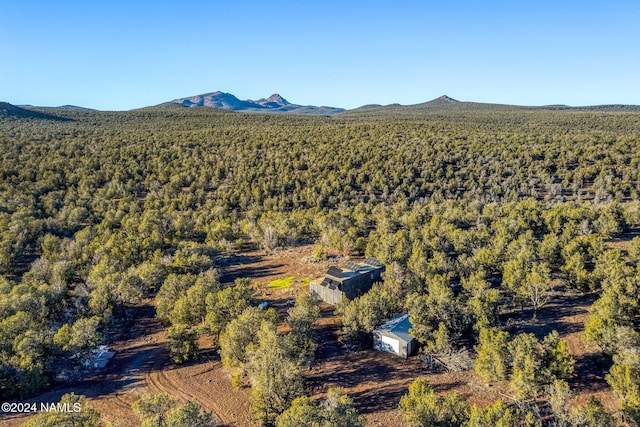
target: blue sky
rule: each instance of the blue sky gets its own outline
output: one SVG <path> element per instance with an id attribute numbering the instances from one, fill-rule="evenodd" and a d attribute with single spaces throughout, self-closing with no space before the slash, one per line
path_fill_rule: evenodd
<path id="1" fill-rule="evenodd" d="M 80 1 L 0 0 L 0 102 L 51 106 L 71 104 L 107 110 L 122 110 L 157 104 L 175 98 L 221 90 L 245 99 L 257 99 L 277 92 L 293 103 L 351 108 L 370 103 L 419 103 L 446 94 L 459 100 L 530 105 L 556 104 L 585 105 L 615 103 L 640 104 L 640 0 L 574 1 L 345 1 L 306 2 L 302 1 L 146 1 L 142 0 Z"/>

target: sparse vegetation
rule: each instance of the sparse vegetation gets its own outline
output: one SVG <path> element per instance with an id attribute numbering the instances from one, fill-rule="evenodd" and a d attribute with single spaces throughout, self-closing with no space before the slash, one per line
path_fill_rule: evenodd
<path id="1" fill-rule="evenodd" d="M 302 397 L 294 400 L 291 406 L 284 412 L 278 416 L 275 423 L 276 427 L 296 427 L 300 426 L 321 427 L 341 426 L 346 427 L 363 427 L 365 423 L 363 418 L 354 407 L 353 400 L 346 395 L 339 389 L 332 388 L 328 390 L 326 399 L 322 402 L 318 402 L 312 398 L 306 397 Z"/>
<path id="2" fill-rule="evenodd" d="M 295 276 L 290 276 L 285 278 L 272 281 L 268 284 L 268 287 L 279 289 L 290 287 L 293 283 L 296 278 Z"/>
<path id="3" fill-rule="evenodd" d="M 93 407 L 87 404 L 85 396 L 69 393 L 62 396 L 59 402 L 55 403 L 51 403 L 47 402 L 49 410 L 43 411 L 32 411 L 38 413 L 22 426 L 26 427 L 72 427 L 76 426 L 91 427 L 100 427 L 104 425 L 100 420 L 100 412 Z"/>
<path id="4" fill-rule="evenodd" d="M 196 401 L 191 400 L 182 405 L 178 405 L 176 399 L 166 394 L 146 394 L 134 402 L 132 406 L 133 410 L 140 420 L 142 427 L 209 427 L 212 422 L 212 414 L 204 411 Z"/>

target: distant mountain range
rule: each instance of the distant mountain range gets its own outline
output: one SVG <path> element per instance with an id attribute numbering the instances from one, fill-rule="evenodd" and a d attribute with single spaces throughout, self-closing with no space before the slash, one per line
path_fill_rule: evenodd
<path id="1" fill-rule="evenodd" d="M 445 95 L 427 102 L 411 105 L 392 104 L 388 105 L 370 104 L 351 110 L 346 110 L 342 108 L 323 106 L 304 106 L 291 103 L 278 94 L 274 94 L 267 98 L 263 98 L 255 101 L 251 100 L 241 100 L 231 94 L 218 91 L 210 93 L 177 99 L 160 105 L 166 107 L 209 107 L 233 111 L 298 114 L 333 115 L 344 113 L 378 110 L 388 112 L 398 109 L 404 111 L 440 108 L 451 109 L 521 108 L 528 109 L 559 110 L 625 111 L 640 111 L 640 106 L 616 104 L 580 107 L 573 107 L 565 105 L 553 105 L 532 107 L 470 102 L 462 102 Z"/>
<path id="2" fill-rule="evenodd" d="M 257 112 L 300 114 L 332 115 L 340 113 L 346 110 L 341 108 L 322 106 L 307 106 L 292 104 L 278 94 L 274 94 L 268 97 L 257 100 L 241 100 L 231 94 L 218 91 L 216 92 L 177 99 L 169 102 L 181 105 L 184 107 L 209 107 L 234 111 Z"/>
<path id="3" fill-rule="evenodd" d="M 212 108 L 240 112 L 294 114 L 333 116 L 339 114 L 347 116 L 354 116 L 386 114 L 392 115 L 401 114 L 418 114 L 422 111 L 447 110 L 451 111 L 482 110 L 560 110 L 587 111 L 621 111 L 640 112 L 640 106 L 618 104 L 575 107 L 564 105 L 530 106 L 523 106 L 459 101 L 448 96 L 444 95 L 427 102 L 410 105 L 392 104 L 386 105 L 370 104 L 349 110 L 341 108 L 325 106 L 300 105 L 291 103 L 278 94 L 256 100 L 241 100 L 231 94 L 218 91 L 210 93 L 177 99 L 157 105 L 143 108 L 149 109 Z M 60 120 L 74 120 L 62 111 L 81 112 L 97 111 L 89 108 L 67 105 L 56 107 L 36 107 L 29 105 L 16 106 L 5 102 L 0 102 L 0 118 L 34 118 Z M 58 113 L 64 117 L 57 117 Z"/>

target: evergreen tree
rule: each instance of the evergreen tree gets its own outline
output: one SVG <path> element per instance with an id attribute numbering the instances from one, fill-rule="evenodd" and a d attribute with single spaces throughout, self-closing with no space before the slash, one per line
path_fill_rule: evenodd
<path id="1" fill-rule="evenodd" d="M 195 400 L 191 400 L 182 405 L 177 405 L 177 400 L 168 394 L 165 393 L 161 394 L 144 394 L 131 405 L 134 412 L 140 420 L 142 427 L 207 427 L 212 425 L 213 417 L 211 413 L 203 409 Z"/>
<path id="2" fill-rule="evenodd" d="M 316 348 L 316 344 L 314 340 L 313 325 L 318 319 L 320 315 L 320 310 L 317 298 L 310 294 L 302 294 L 296 299 L 295 306 L 289 309 L 286 321 L 289 325 L 291 329 L 291 333 L 287 337 L 292 356 L 297 358 L 301 364 L 309 364 L 313 359 Z"/>
<path id="3" fill-rule="evenodd" d="M 299 397 L 292 402 L 291 406 L 277 417 L 275 423 L 276 427 L 318 427 L 322 426 L 323 418 L 321 409 L 317 402 L 312 398 L 308 397 Z"/>
<path id="4" fill-rule="evenodd" d="M 197 340 L 198 336 L 197 332 L 192 329 L 187 325 L 183 324 L 177 324 L 171 326 L 168 331 L 168 344 L 171 357 L 174 363 L 181 364 L 197 358 L 199 354 L 199 348 Z"/>
<path id="5" fill-rule="evenodd" d="M 217 337 L 225 328 L 229 322 L 241 315 L 245 309 L 249 307 L 252 303 L 250 283 L 250 279 L 236 279 L 233 285 L 217 292 L 208 293 L 205 299 L 206 307 L 206 315 L 205 322 L 208 330 Z"/>
<path id="6" fill-rule="evenodd" d="M 272 309 L 265 310 L 255 307 L 248 307 L 235 319 L 228 323 L 224 331 L 220 336 L 220 355 L 224 366 L 232 371 L 234 380 L 234 384 L 238 385 L 246 372 L 246 367 L 250 360 L 248 355 L 255 346 L 258 345 L 258 333 L 265 324 L 275 327 L 278 316 L 276 311 Z"/>
<path id="7" fill-rule="evenodd" d="M 480 408 L 475 405 L 471 407 L 468 424 L 469 427 L 517 427 L 521 425 L 521 418 L 518 410 L 508 407 L 502 400 L 498 400 L 484 408 Z"/>
<path id="8" fill-rule="evenodd" d="M 408 393 L 403 396 L 400 400 L 399 407 L 403 413 L 408 423 L 412 425 L 428 427 L 432 426 L 436 427 L 463 426 L 467 425 L 469 414 L 469 410 L 467 402 L 455 393 L 449 393 L 443 396 L 438 396 L 426 379 L 416 379 L 409 387 Z"/>
<path id="9" fill-rule="evenodd" d="M 502 380 L 506 378 L 507 374 L 507 366 L 508 346 L 507 341 L 508 333 L 497 328 L 486 328 L 480 330 L 479 337 L 479 342 L 476 347 L 477 357 L 475 361 L 474 368 L 475 372 L 482 377 L 488 380 Z"/>
<path id="10" fill-rule="evenodd" d="M 296 398 L 288 409 L 278 416 L 275 423 L 276 427 L 332 427 L 336 426 L 347 427 L 364 427 L 365 423 L 364 417 L 359 415 L 353 404 L 353 400 L 343 393 L 340 389 L 330 388 L 327 393 L 326 399 L 320 402 L 312 398 L 306 397 Z"/>
<path id="11" fill-rule="evenodd" d="M 257 342 L 249 348 L 247 356 L 248 360 L 247 369 L 251 380 L 253 397 L 252 408 L 259 422 L 265 425 L 273 423 L 276 417 L 290 406 L 294 399 L 302 396 L 303 388 L 301 373 L 298 364 L 288 353 L 283 338 L 277 335 L 274 324 L 263 321 L 256 335 Z"/>
<path id="12" fill-rule="evenodd" d="M 58 404 L 66 410 L 55 411 L 57 410 L 39 412 L 22 425 L 25 427 L 74 427 L 78 426 L 87 427 L 99 427 L 104 425 L 100 420 L 100 412 L 87 404 L 85 396 L 69 393 L 62 396 Z"/>
<path id="13" fill-rule="evenodd" d="M 570 416 L 571 427 L 614 427 L 616 424 L 615 418 L 603 408 L 602 404 L 598 399 L 591 397 L 588 403 L 571 411 L 571 418 Z"/>

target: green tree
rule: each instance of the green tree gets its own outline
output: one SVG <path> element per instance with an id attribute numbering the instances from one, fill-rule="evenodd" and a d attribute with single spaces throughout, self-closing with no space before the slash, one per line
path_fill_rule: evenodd
<path id="1" fill-rule="evenodd" d="M 564 379 L 569 377 L 574 372 L 575 360 L 570 354 L 567 347 L 567 341 L 560 339 L 558 332 L 554 330 L 545 337 L 543 341 L 543 346 L 545 353 L 545 364 L 551 377 L 551 378 Z"/>
<path id="2" fill-rule="evenodd" d="M 509 351 L 513 358 L 511 379 L 510 384 L 517 397 L 521 399 L 533 398 L 537 396 L 539 392 L 541 384 L 547 376 L 543 364 L 543 359 L 544 355 L 538 341 L 534 335 L 521 333 L 516 336 L 509 344 Z"/>
<path id="3" fill-rule="evenodd" d="M 565 276 L 566 282 L 572 287 L 584 292 L 588 291 L 595 287 L 592 275 L 585 267 L 587 262 L 584 255 L 580 252 L 576 252 L 567 257 L 561 269 Z"/>
<path id="4" fill-rule="evenodd" d="M 329 388 L 325 401 L 319 402 L 313 398 L 303 397 L 295 399 L 290 407 L 276 418 L 276 427 L 332 427 L 336 426 L 347 427 L 362 427 L 366 424 L 363 416 L 359 415 L 353 404 L 353 400 L 343 393 L 342 390 L 335 388 Z"/>
<path id="5" fill-rule="evenodd" d="M 318 303 L 318 299 L 312 295 L 307 293 L 299 295 L 294 306 L 288 310 L 288 316 L 286 320 L 291 329 L 291 333 L 288 336 L 292 356 L 296 356 L 301 363 L 306 364 L 310 363 L 313 358 L 315 352 L 316 346 L 313 335 L 313 325 L 318 319 L 320 315 L 320 309 Z"/>
<path id="6" fill-rule="evenodd" d="M 458 300 L 445 276 L 435 276 L 428 282 L 428 294 L 410 294 L 407 298 L 408 309 L 412 328 L 409 333 L 419 341 L 434 350 L 447 345 L 450 346 L 452 341 L 461 333 L 465 326 L 463 309 L 465 304 Z M 450 338 L 450 343 L 443 343 L 442 338 L 446 335 Z M 436 344 L 436 334 L 441 339 Z"/>
<path id="7" fill-rule="evenodd" d="M 292 402 L 291 406 L 277 417 L 275 423 L 276 427 L 318 427 L 322 426 L 323 418 L 321 409 L 317 402 L 312 398 L 308 397 L 299 397 Z"/>
<path id="8" fill-rule="evenodd" d="M 463 426 L 467 425 L 469 414 L 469 408 L 467 402 L 455 393 L 448 393 L 441 397 L 433 389 L 426 379 L 416 379 L 409 387 L 408 393 L 403 396 L 400 400 L 399 407 L 408 423 L 412 425 L 428 427 L 432 426 L 436 427 Z"/>
<path id="9" fill-rule="evenodd" d="M 638 352 L 640 341 L 636 335 L 636 341 L 629 346 L 621 349 L 619 353 L 615 354 L 613 358 L 614 363 L 609 372 L 605 377 L 607 381 L 618 395 L 621 409 L 636 419 L 640 418 L 640 355 Z"/>
<path id="10" fill-rule="evenodd" d="M 233 372 L 234 381 L 237 385 L 245 372 L 249 359 L 248 355 L 249 347 L 257 345 L 257 334 L 265 322 L 268 325 L 275 326 L 278 318 L 277 312 L 272 309 L 264 310 L 257 307 L 248 307 L 235 319 L 228 323 L 224 331 L 220 336 L 220 355 L 224 366 Z"/>
<path id="11" fill-rule="evenodd" d="M 617 335 L 618 325 L 611 319 L 605 319 L 596 314 L 594 314 L 585 324 L 585 340 L 597 344 L 603 352 L 610 354 L 614 354 L 617 350 L 618 346 Z"/>
<path id="12" fill-rule="evenodd" d="M 542 261 L 554 268 L 560 267 L 561 261 L 561 244 L 560 239 L 557 234 L 553 233 L 549 233 L 544 235 L 539 247 L 539 255 Z"/>
<path id="13" fill-rule="evenodd" d="M 100 322 L 100 318 L 96 316 L 89 318 L 80 318 L 75 321 L 73 325 L 65 324 L 57 331 L 53 339 L 54 343 L 60 347 L 64 351 L 72 353 L 79 351 L 86 351 L 95 348 L 101 342 L 102 336 L 98 333 L 98 329 Z"/>
<path id="14" fill-rule="evenodd" d="M 341 316 L 343 326 L 343 330 L 351 341 L 358 342 L 365 341 L 374 329 L 392 316 L 398 309 L 398 301 L 397 297 L 381 284 L 377 283 L 365 294 L 350 301 L 345 300 L 337 307 L 337 311 Z"/>
<path id="15" fill-rule="evenodd" d="M 171 408 L 176 407 L 177 400 L 168 394 L 164 393 L 162 394 L 148 394 L 142 395 L 140 399 L 136 400 L 132 405 L 133 412 L 137 415 L 140 420 L 142 427 L 162 427 L 166 426 L 166 414 Z"/>
<path id="16" fill-rule="evenodd" d="M 207 271 L 213 267 L 213 262 L 212 257 L 215 253 L 213 248 L 192 242 L 181 242 L 179 247 L 175 253 L 172 266 L 182 273 L 198 274 Z"/>
<path id="17" fill-rule="evenodd" d="M 480 330 L 479 337 L 479 342 L 475 349 L 478 355 L 475 361 L 474 368 L 475 372 L 482 377 L 488 380 L 502 380 L 506 378 L 507 372 L 507 366 L 506 361 L 508 354 L 508 345 L 507 343 L 508 333 L 497 328 L 486 328 Z"/>
<path id="18" fill-rule="evenodd" d="M 181 364 L 197 358 L 199 354 L 199 348 L 197 340 L 198 336 L 197 332 L 191 329 L 188 325 L 182 324 L 175 324 L 170 327 L 168 331 L 168 344 L 171 357 L 174 363 Z"/>
<path id="19" fill-rule="evenodd" d="M 155 299 L 156 309 L 156 316 L 163 322 L 167 324 L 171 323 L 171 315 L 176 303 L 187 291 L 195 282 L 197 276 L 190 274 L 184 274 L 180 275 L 176 274 L 170 274 L 163 283 Z"/>
<path id="20" fill-rule="evenodd" d="M 136 268 L 136 273 L 141 280 L 147 290 L 151 292 L 156 293 L 159 289 L 166 278 L 168 273 L 167 271 L 167 267 L 159 263 L 155 261 L 148 261 L 143 263 Z"/>
<path id="21" fill-rule="evenodd" d="M 510 354 L 513 360 L 510 384 L 519 399 L 535 398 L 543 385 L 552 384 L 555 380 L 566 378 L 573 372 L 575 361 L 568 352 L 566 342 L 560 339 L 556 330 L 547 335 L 541 344 L 533 334 L 520 333 L 508 345 Z"/>
<path id="22" fill-rule="evenodd" d="M 464 290 L 469 294 L 468 305 L 475 319 L 474 324 L 474 328 L 476 331 L 493 326 L 496 320 L 496 314 L 500 300 L 500 290 L 491 288 L 490 284 L 485 279 L 483 272 L 473 274 L 469 277 L 462 280 L 461 284 Z"/>
<path id="23" fill-rule="evenodd" d="M 595 289 L 598 284 L 597 279 L 592 272 L 595 261 L 604 251 L 604 244 L 602 238 L 594 234 L 575 237 L 563 246 L 561 253 L 564 260 L 564 264 L 561 268 L 569 285 L 579 290 L 584 292 Z"/>
<path id="24" fill-rule="evenodd" d="M 609 284 L 622 281 L 633 274 L 632 269 L 627 265 L 621 252 L 615 249 L 605 250 L 597 259 L 595 267 L 594 274 L 602 283 L 603 289 L 610 285 Z"/>
<path id="25" fill-rule="evenodd" d="M 613 427 L 617 424 L 612 414 L 605 410 L 602 404 L 598 399 L 591 397 L 588 403 L 579 407 L 574 408 L 571 412 L 570 421 L 572 427 Z"/>
<path id="26" fill-rule="evenodd" d="M 640 237 L 633 237 L 635 238 L 631 239 L 628 245 L 628 254 L 630 259 L 633 264 L 639 265 L 640 263 Z"/>
<path id="27" fill-rule="evenodd" d="M 547 392 L 546 397 L 552 412 L 556 419 L 557 426 L 566 426 L 569 421 L 569 416 L 568 403 L 571 396 L 571 391 L 567 382 L 562 380 L 555 380 L 550 385 Z"/>
<path id="28" fill-rule="evenodd" d="M 303 387 L 300 369 L 297 363 L 288 353 L 283 338 L 277 335 L 274 324 L 269 322 L 262 322 L 260 328 L 256 333 L 257 342 L 251 345 L 247 350 L 248 363 L 247 368 L 252 385 L 253 400 L 252 405 L 253 410 L 259 422 L 266 425 L 273 423 L 276 417 L 288 408 L 295 398 L 302 397 Z"/>
<path id="29" fill-rule="evenodd" d="M 469 416 L 468 427 L 517 427 L 521 425 L 521 417 L 518 409 L 510 408 L 501 400 L 497 400 L 496 402 L 483 408 L 480 408 L 474 405 L 471 408 Z"/>
<path id="30" fill-rule="evenodd" d="M 185 294 L 180 297 L 175 303 L 175 305 L 170 315 L 170 320 L 172 324 L 183 323 L 194 326 L 204 322 L 207 314 L 207 307 L 206 300 L 207 296 L 216 293 L 220 290 L 220 285 L 217 277 L 218 275 L 217 270 L 209 270 L 202 273 L 198 274 L 194 284 L 187 289 Z"/>
<path id="31" fill-rule="evenodd" d="M 585 325 L 585 336 L 587 340 L 595 343 L 604 351 L 610 354 L 616 353 L 619 349 L 621 341 L 619 334 L 624 332 L 624 328 L 633 328 L 635 324 L 635 318 L 640 312 L 640 303 L 637 296 L 640 291 L 639 273 L 634 276 L 624 274 L 611 281 L 603 282 L 603 290 L 600 296 L 591 307 L 592 317 Z"/>
<path id="32" fill-rule="evenodd" d="M 207 295 L 205 300 L 206 304 L 206 315 L 205 322 L 208 329 L 211 333 L 217 336 L 224 330 L 228 323 L 242 314 L 244 310 L 250 306 L 252 302 L 250 283 L 250 279 L 236 279 L 234 286 L 231 286 L 214 293 L 212 292 Z"/>
<path id="33" fill-rule="evenodd" d="M 358 412 L 354 405 L 353 399 L 343 393 L 342 389 L 334 388 L 329 388 L 323 405 L 323 410 L 324 426 L 360 427 L 364 427 L 365 423 L 365 419 Z"/>
<path id="34" fill-rule="evenodd" d="M 144 394 L 131 405 L 134 412 L 140 420 L 142 427 L 207 427 L 212 425 L 213 417 L 211 413 L 203 409 L 195 400 L 191 400 L 182 405 L 177 405 L 177 400 L 168 394 L 165 393 L 161 394 Z"/>
<path id="35" fill-rule="evenodd" d="M 536 318 L 537 311 L 547 303 L 550 297 L 553 287 L 551 283 L 550 270 L 548 266 L 544 263 L 533 263 L 530 270 L 527 273 L 521 286 L 518 290 L 522 297 L 529 300 L 533 309 L 533 318 Z"/>
<path id="36" fill-rule="evenodd" d="M 623 228 L 623 219 L 621 218 L 621 214 L 615 205 L 610 205 L 603 208 L 600 212 L 598 217 L 594 223 L 594 225 L 599 234 L 606 238 L 611 238 L 620 234 Z"/>
<path id="37" fill-rule="evenodd" d="M 213 419 L 212 413 L 204 410 L 195 400 L 189 400 L 184 404 L 169 410 L 166 414 L 166 427 L 208 427 L 212 425 Z"/>
<path id="38" fill-rule="evenodd" d="M 23 427 L 74 427 L 78 426 L 87 427 L 98 427 L 103 425 L 100 420 L 100 412 L 87 404 L 85 396 L 70 393 L 62 396 L 58 404 L 60 408 L 66 408 L 63 410 L 40 412 L 33 416 L 30 420 L 23 424 Z"/>

